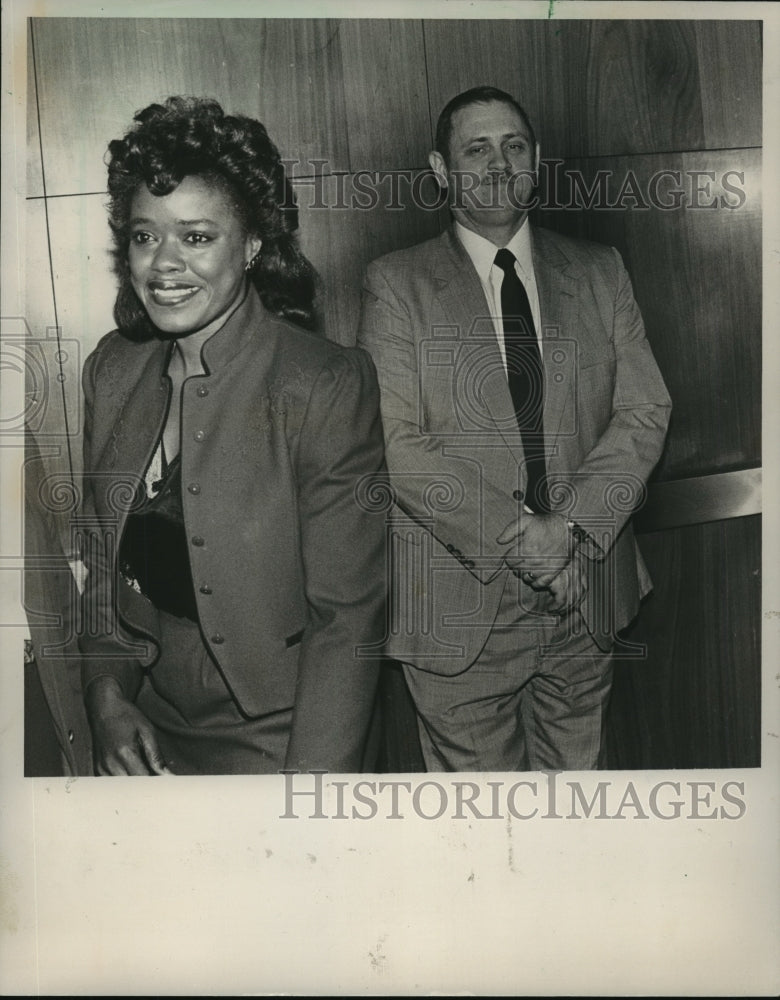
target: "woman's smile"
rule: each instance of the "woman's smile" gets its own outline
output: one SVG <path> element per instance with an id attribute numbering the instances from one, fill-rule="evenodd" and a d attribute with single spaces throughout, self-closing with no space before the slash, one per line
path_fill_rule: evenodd
<path id="1" fill-rule="evenodd" d="M 149 290 L 156 304 L 163 307 L 176 307 L 190 301 L 200 290 L 198 286 L 184 283 L 167 281 L 156 279 L 148 282 Z"/>

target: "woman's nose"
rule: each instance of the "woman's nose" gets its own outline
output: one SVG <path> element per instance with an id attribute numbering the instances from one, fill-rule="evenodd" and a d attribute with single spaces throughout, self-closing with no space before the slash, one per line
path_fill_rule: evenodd
<path id="1" fill-rule="evenodd" d="M 185 267 L 182 253 L 177 241 L 173 239 L 163 239 L 158 246 L 153 258 L 152 265 L 154 269 L 163 272 L 168 272 L 181 270 Z"/>

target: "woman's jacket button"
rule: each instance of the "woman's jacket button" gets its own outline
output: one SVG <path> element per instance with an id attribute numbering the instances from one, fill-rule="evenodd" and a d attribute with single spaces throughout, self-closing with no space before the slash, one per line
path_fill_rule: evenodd
<path id="1" fill-rule="evenodd" d="M 201 493 L 201 486 L 197 483 L 190 483 L 188 486 L 188 490 L 190 494 L 197 495 Z"/>
<path id="2" fill-rule="evenodd" d="M 191 541 L 193 545 L 197 547 L 201 547 L 205 545 L 205 539 L 202 537 L 197 535 L 192 537 Z"/>
<path id="3" fill-rule="evenodd" d="M 221 634 L 217 633 L 211 637 L 211 643 L 218 645 L 224 643 L 224 638 Z"/>

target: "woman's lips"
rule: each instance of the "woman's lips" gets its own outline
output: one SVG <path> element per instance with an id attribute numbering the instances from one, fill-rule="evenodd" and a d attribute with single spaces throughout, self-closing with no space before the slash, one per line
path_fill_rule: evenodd
<path id="1" fill-rule="evenodd" d="M 148 289 L 155 304 L 162 306 L 176 306 L 187 302 L 199 291 L 199 287 L 187 284 L 155 281 L 148 284 Z"/>

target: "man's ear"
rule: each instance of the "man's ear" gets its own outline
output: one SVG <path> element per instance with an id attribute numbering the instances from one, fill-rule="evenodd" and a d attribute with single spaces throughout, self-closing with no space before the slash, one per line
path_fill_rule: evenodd
<path id="1" fill-rule="evenodd" d="M 440 185 L 445 190 L 448 186 L 448 171 L 443 156 L 437 151 L 432 151 L 429 155 L 429 163 L 431 168 L 435 174 Z"/>

